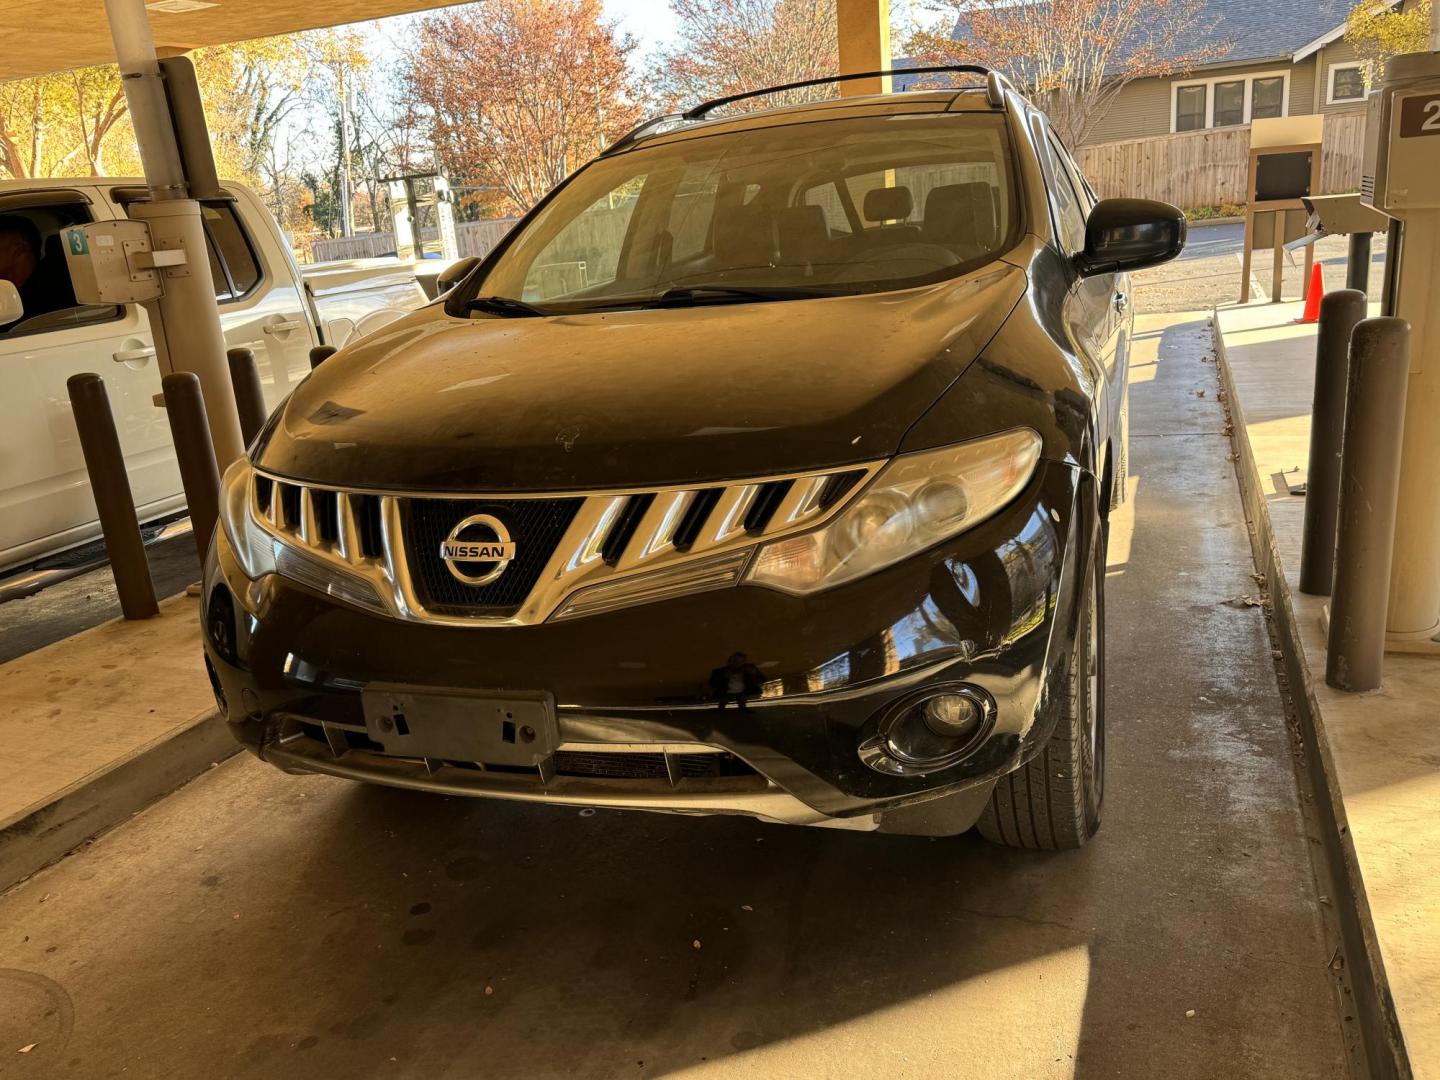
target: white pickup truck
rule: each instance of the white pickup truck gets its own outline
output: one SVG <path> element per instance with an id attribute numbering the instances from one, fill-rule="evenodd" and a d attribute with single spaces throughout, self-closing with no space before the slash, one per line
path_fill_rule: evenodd
<path id="1" fill-rule="evenodd" d="M 0 577 L 49 555 L 93 541 L 100 535 L 96 512 L 71 413 L 65 381 L 74 374 L 93 370 L 104 378 L 126 460 L 132 492 L 142 524 L 184 512 L 184 498 L 165 413 L 152 403 L 161 379 L 146 311 L 138 305 L 78 305 L 66 266 L 61 234 L 67 226 L 126 216 L 124 204 L 147 195 L 139 180 L 80 179 L 0 181 L 0 277 L 18 276 L 24 316 L 0 329 Z M 268 210 L 251 190 L 239 184 L 225 184 L 226 198 L 202 203 L 212 271 L 227 346 L 254 349 L 269 406 L 273 409 L 309 371 L 309 349 L 318 344 L 339 345 L 388 323 L 427 301 L 411 264 L 381 258 L 299 267 Z M 6 271 L 18 259 L 21 271 Z"/>

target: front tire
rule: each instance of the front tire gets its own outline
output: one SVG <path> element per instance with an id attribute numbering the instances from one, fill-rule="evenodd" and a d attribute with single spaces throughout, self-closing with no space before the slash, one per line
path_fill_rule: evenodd
<path id="1" fill-rule="evenodd" d="M 1104 789 L 1104 618 L 1105 532 L 1104 523 L 1086 576 L 1076 643 L 1067 677 L 1065 709 L 1044 749 L 1021 768 L 999 780 L 975 828 L 987 839 L 1004 845 L 1037 850 L 1071 850 L 1081 848 L 1099 828 Z"/>

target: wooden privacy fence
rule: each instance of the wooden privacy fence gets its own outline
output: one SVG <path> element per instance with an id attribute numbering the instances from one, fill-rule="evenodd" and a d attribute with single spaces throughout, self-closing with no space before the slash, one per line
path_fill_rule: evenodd
<path id="1" fill-rule="evenodd" d="M 1250 132 L 1249 125 L 1086 145 L 1079 148 L 1075 158 L 1100 197 L 1138 197 L 1164 200 L 1183 208 L 1245 204 Z M 1322 168 L 1323 193 L 1338 193 L 1358 189 L 1363 159 L 1365 114 L 1347 113 L 1325 117 Z"/>
<path id="2" fill-rule="evenodd" d="M 393 232 L 379 232 L 348 237 L 314 240 L 312 247 L 312 258 L 318 262 L 334 260 L 369 258 L 396 254 L 395 240 Z M 456 223 L 458 257 L 484 257 L 514 225 L 516 219 L 499 219 L 490 221 Z M 423 231 L 423 239 L 429 243 L 438 237 L 434 228 Z"/>

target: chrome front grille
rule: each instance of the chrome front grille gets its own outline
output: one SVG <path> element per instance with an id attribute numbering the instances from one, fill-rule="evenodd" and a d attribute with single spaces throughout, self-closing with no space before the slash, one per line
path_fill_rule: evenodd
<path id="1" fill-rule="evenodd" d="M 327 570 L 335 580 L 323 588 L 329 595 L 403 619 L 449 625 L 522 625 L 591 614 L 732 585 L 740 579 L 757 542 L 816 527 L 835 513 L 879 469 L 880 461 L 811 473 L 760 478 L 727 484 L 611 492 L 454 495 L 351 490 L 301 483 L 258 472 L 253 473 L 251 508 L 257 522 L 282 542 L 278 550 L 292 554 L 277 561 L 277 571 L 316 588 Z M 515 544 L 514 558 L 495 581 L 473 586 L 454 577 L 440 555 L 440 546 L 458 523 L 475 514 L 489 514 L 505 524 Z"/>

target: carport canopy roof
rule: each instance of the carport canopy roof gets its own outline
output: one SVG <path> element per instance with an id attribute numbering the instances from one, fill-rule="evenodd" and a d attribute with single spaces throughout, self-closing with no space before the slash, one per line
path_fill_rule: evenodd
<path id="1" fill-rule="evenodd" d="M 448 6 L 457 0 L 268 0 L 223 0 L 201 3 L 191 0 L 151 0 L 146 6 L 157 51 L 164 53 L 284 34 Z M 0 52 L 0 81 L 115 62 L 115 55 L 103 0 L 0 0 L 0 40 L 7 44 Z"/>

